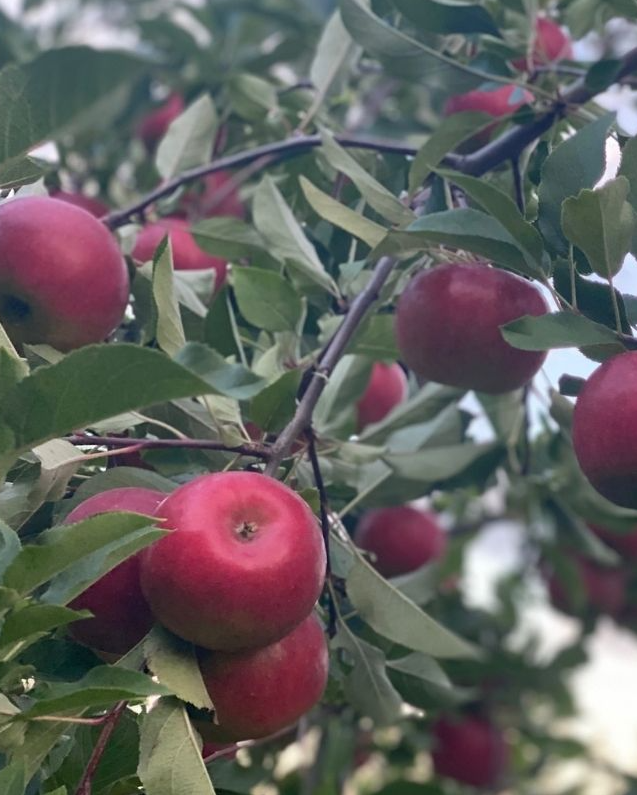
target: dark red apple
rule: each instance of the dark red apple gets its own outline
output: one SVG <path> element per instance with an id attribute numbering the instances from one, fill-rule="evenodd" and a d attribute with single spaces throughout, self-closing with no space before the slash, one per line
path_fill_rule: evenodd
<path id="1" fill-rule="evenodd" d="M 234 182 L 234 175 L 230 172 L 221 171 L 207 175 L 201 180 L 201 184 L 186 192 L 181 201 L 181 208 L 191 219 L 200 219 L 220 216 L 244 219 L 246 212 Z"/>
<path id="2" fill-rule="evenodd" d="M 271 645 L 241 652 L 204 652 L 200 659 L 200 667 L 204 683 L 215 708 L 214 722 L 195 721 L 195 725 L 205 741 L 226 742 L 266 737 L 292 725 L 320 700 L 327 682 L 329 663 L 328 649 L 322 627 L 315 615 L 311 614 L 290 633 Z"/>
<path id="3" fill-rule="evenodd" d="M 534 97 L 530 92 L 513 85 L 505 85 L 492 90 L 475 90 L 450 97 L 446 102 L 443 109 L 443 116 L 449 116 L 465 111 L 480 112 L 498 119 L 514 114 L 523 105 L 533 103 Z M 494 123 L 476 133 L 471 140 L 471 145 L 476 146 L 487 144 L 498 124 Z"/>
<path id="4" fill-rule="evenodd" d="M 156 222 L 147 225 L 139 232 L 133 252 L 133 259 L 142 262 L 152 260 L 156 248 L 168 233 L 172 247 L 174 269 L 179 270 L 215 269 L 215 291 L 221 288 L 225 280 L 227 265 L 226 260 L 209 255 L 198 246 L 189 230 L 189 225 L 186 220 L 176 217 L 165 217 Z"/>
<path id="5" fill-rule="evenodd" d="M 58 190 L 51 193 L 51 197 L 68 203 L 84 209 L 96 218 L 101 218 L 109 213 L 109 207 L 100 200 L 96 198 L 80 193 Z"/>
<path id="6" fill-rule="evenodd" d="M 571 39 L 556 22 L 544 17 L 538 17 L 536 21 L 535 32 L 531 56 L 531 67 L 545 66 L 566 59 L 571 59 L 573 55 Z M 513 61 L 514 66 L 519 69 L 526 69 L 528 65 L 526 57 Z"/>
<path id="7" fill-rule="evenodd" d="M 546 353 L 519 350 L 508 344 L 501 335 L 500 326 L 526 315 L 536 316 L 548 313 L 548 307 L 541 294 L 532 283 L 516 275 L 481 262 L 469 264 L 458 262 L 440 265 L 420 273 L 407 285 L 398 302 L 395 325 L 398 345 L 405 363 L 421 378 L 457 387 L 497 394 L 520 388 L 530 381 L 543 364 Z"/>
<path id="8" fill-rule="evenodd" d="M 63 351 L 102 341 L 119 325 L 128 302 L 129 284 L 127 268 L 114 238 L 103 224 L 83 209 L 49 197 L 29 197 L 8 202 L 0 206 L 0 320 L 15 345 L 46 343 Z"/>
<path id="9" fill-rule="evenodd" d="M 163 137 L 167 131 L 172 121 L 182 113 L 185 107 L 185 103 L 183 97 L 178 93 L 172 93 L 163 104 L 143 117 L 137 126 L 136 131 L 137 136 L 143 141 L 148 151 L 152 151 Z"/>
<path id="10" fill-rule="evenodd" d="M 379 422 L 394 408 L 400 403 L 404 401 L 407 395 L 407 380 L 405 374 L 398 363 L 388 364 L 375 362 L 372 368 L 370 379 L 365 391 L 356 405 L 359 432 L 368 425 Z"/>
<path id="11" fill-rule="evenodd" d="M 582 471 L 595 488 L 608 499 L 624 507 L 637 508 L 637 404 L 635 397 L 637 386 L 637 352 L 627 352 L 608 359 L 590 376 L 577 398 L 572 425 L 574 451 Z"/>
<path id="12" fill-rule="evenodd" d="M 281 638 L 301 622 L 311 611 L 322 589 L 327 561 L 318 522 L 307 505 L 296 493 L 280 482 L 258 473 L 233 471 L 202 476 L 177 489 L 161 505 L 157 515 L 166 520 L 162 527 L 173 530 L 143 553 L 142 587 L 156 618 L 178 636 L 206 648 L 232 651 L 266 645 Z"/>
<path id="13" fill-rule="evenodd" d="M 589 560 L 578 555 L 574 555 L 573 559 L 583 596 L 582 609 L 592 608 L 597 612 L 615 616 L 621 612 L 626 603 L 627 581 L 627 575 L 622 569 L 602 567 Z M 570 615 L 579 615 L 582 611 L 574 598 L 564 586 L 553 571 L 546 575 L 550 598 L 555 607 Z"/>
<path id="14" fill-rule="evenodd" d="M 354 533 L 355 543 L 361 548 L 374 554 L 373 566 L 385 577 L 391 577 L 410 572 L 425 564 L 441 558 L 446 548 L 446 535 L 433 514 L 424 512 L 408 506 L 382 508 L 368 511 L 360 518 Z"/>
<path id="15" fill-rule="evenodd" d="M 78 642 L 110 655 L 119 656 L 126 653 L 142 639 L 153 626 L 154 620 L 142 592 L 140 582 L 140 558 L 138 553 L 123 561 L 70 602 L 69 607 L 77 610 L 86 609 L 95 614 L 93 618 L 77 621 L 70 625 L 69 632 Z M 64 520 L 65 524 L 75 523 L 101 513 L 123 511 L 152 515 L 166 496 L 163 492 L 137 487 L 123 487 L 102 492 L 87 499 L 71 511 Z"/>
<path id="16" fill-rule="evenodd" d="M 501 731 L 488 721 L 482 718 L 470 716 L 442 717 L 433 725 L 433 743 L 432 758 L 436 774 L 479 788 L 487 788 L 496 786 L 507 768 L 509 756 L 508 746 Z"/>

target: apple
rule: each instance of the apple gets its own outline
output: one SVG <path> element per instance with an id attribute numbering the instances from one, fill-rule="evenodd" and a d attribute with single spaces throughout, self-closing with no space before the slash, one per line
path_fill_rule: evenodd
<path id="1" fill-rule="evenodd" d="M 446 548 L 446 535 L 433 514 L 424 512 L 409 506 L 401 506 L 370 510 L 363 514 L 356 527 L 354 534 L 354 542 L 361 548 L 374 554 L 373 566 L 385 577 L 392 577 L 407 573 L 442 557 Z"/>
<path id="2" fill-rule="evenodd" d="M 76 621 L 69 626 L 69 632 L 75 640 L 100 652 L 119 657 L 127 652 L 141 640 L 153 626 L 154 620 L 141 590 L 140 577 L 140 554 L 137 553 L 118 564 L 70 602 L 69 607 L 77 610 L 86 609 L 95 614 L 93 618 Z M 101 492 L 80 503 L 65 517 L 64 524 L 72 524 L 102 513 L 120 511 L 129 511 L 152 516 L 166 496 L 163 492 L 139 487 L 122 487 Z"/>
<path id="3" fill-rule="evenodd" d="M 156 249 L 165 236 L 169 235 L 172 247 L 174 269 L 180 270 L 215 269 L 215 292 L 225 283 L 227 264 L 226 260 L 210 255 L 198 246 L 189 230 L 189 225 L 187 221 L 177 217 L 169 216 L 147 225 L 138 234 L 133 252 L 133 259 L 142 262 L 152 260 Z"/>
<path id="4" fill-rule="evenodd" d="M 368 425 L 379 422 L 407 397 L 407 379 L 404 372 L 398 363 L 388 364 L 377 362 L 372 367 L 370 379 L 364 393 L 356 405 L 358 425 L 359 432 Z"/>
<path id="5" fill-rule="evenodd" d="M 187 216 L 195 220 L 219 216 L 243 219 L 246 213 L 235 184 L 232 172 L 220 171 L 205 176 L 198 185 L 185 193 L 181 201 L 181 208 Z"/>
<path id="6" fill-rule="evenodd" d="M 327 643 L 320 623 L 314 614 L 310 614 L 290 633 L 274 643 L 260 648 L 235 652 L 203 652 L 200 656 L 200 669 L 203 681 L 215 708 L 214 721 L 196 720 L 195 725 L 205 741 L 226 742 L 266 737 L 292 725 L 320 700 L 327 682 L 329 663 Z"/>
<path id="7" fill-rule="evenodd" d="M 231 471 L 201 476 L 178 488 L 160 506 L 157 516 L 165 520 L 161 527 L 173 530 L 142 553 L 142 588 L 156 618 L 176 635 L 205 648 L 228 651 L 263 646 L 283 637 L 309 615 L 322 590 L 326 566 L 326 555 L 319 526 L 307 503 L 286 485 L 259 473 Z"/>
<path id="8" fill-rule="evenodd" d="M 487 788 L 496 786 L 507 768 L 509 756 L 509 749 L 501 731 L 486 719 L 474 716 L 443 716 L 437 720 L 433 727 L 433 745 L 432 756 L 434 768 L 437 775 L 443 776 L 474 787 Z"/>
<path id="9" fill-rule="evenodd" d="M 483 113 L 498 119 L 514 114 L 519 108 L 534 101 L 534 97 L 529 91 L 514 85 L 505 85 L 492 90 L 482 90 L 478 89 L 450 97 L 446 102 L 443 108 L 443 115 L 448 117 L 457 113 L 469 111 Z M 471 139 L 470 146 L 478 146 L 486 144 L 490 139 L 498 124 L 494 123 L 476 133 Z"/>
<path id="10" fill-rule="evenodd" d="M 109 213 L 109 207 L 100 200 L 78 192 L 69 192 L 62 190 L 57 190 L 50 193 L 51 197 L 71 204 L 84 209 L 96 218 L 101 218 Z"/>
<path id="11" fill-rule="evenodd" d="M 608 499 L 624 507 L 637 508 L 637 406 L 634 397 L 637 386 L 637 352 L 626 352 L 608 359 L 591 375 L 578 395 L 574 412 L 572 429 L 574 450 L 582 472 L 599 492 Z"/>
<path id="12" fill-rule="evenodd" d="M 185 107 L 184 98 L 178 93 L 172 93 L 164 103 L 159 107 L 145 115 L 138 124 L 136 128 L 136 134 L 143 142 L 149 152 L 152 152 L 163 137 L 167 131 L 172 121 L 182 113 Z"/>
<path id="13" fill-rule="evenodd" d="M 406 287 L 398 301 L 395 326 L 398 346 L 405 363 L 421 378 L 452 386 L 495 394 L 507 392 L 521 387 L 531 380 L 545 360 L 546 353 L 519 350 L 509 345 L 501 335 L 500 327 L 525 315 L 538 316 L 548 312 L 548 307 L 542 295 L 532 283 L 516 275 L 481 262 L 472 263 L 452 262 L 419 272 Z"/>
<path id="14" fill-rule="evenodd" d="M 583 593 L 583 600 L 582 608 L 592 608 L 597 612 L 617 616 L 625 606 L 627 587 L 627 575 L 622 569 L 602 567 L 579 555 L 575 554 L 573 560 L 576 570 L 576 575 Z M 575 599 L 563 585 L 554 572 L 548 572 L 545 576 L 552 604 L 561 611 L 570 615 L 578 615 L 581 611 Z"/>
<path id="15" fill-rule="evenodd" d="M 566 59 L 571 59 L 573 55 L 571 39 L 556 22 L 544 17 L 538 17 L 536 21 L 534 38 L 531 56 L 531 63 L 533 67 L 545 66 Z M 513 65 L 518 69 L 525 70 L 528 66 L 527 58 L 520 58 L 513 61 Z"/>
<path id="16" fill-rule="evenodd" d="M 102 341 L 117 327 L 127 306 L 129 295 L 129 280 L 126 265 L 114 238 L 104 225 L 85 210 L 66 202 L 47 197 L 28 197 L 7 202 L 0 206 L 0 321 L 15 345 L 46 343 L 62 351 Z"/>

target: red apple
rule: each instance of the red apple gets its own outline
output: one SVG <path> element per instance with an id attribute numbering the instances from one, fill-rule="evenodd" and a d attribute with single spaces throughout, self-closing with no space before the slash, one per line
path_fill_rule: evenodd
<path id="1" fill-rule="evenodd" d="M 525 315 L 538 316 L 548 312 L 548 307 L 541 294 L 532 283 L 520 277 L 482 262 L 471 264 L 458 262 L 445 264 L 421 272 L 409 283 L 397 302 L 396 331 L 398 345 L 405 363 L 421 378 L 461 388 L 497 394 L 520 388 L 530 381 L 543 364 L 546 353 L 519 350 L 509 345 L 501 335 L 500 327 Z"/>
<path id="2" fill-rule="evenodd" d="M 573 51 L 570 37 L 565 33 L 557 23 L 544 17 L 538 17 L 536 21 L 534 38 L 531 56 L 531 63 L 533 67 L 543 66 L 573 57 Z M 519 69 L 526 69 L 528 65 L 527 58 L 521 58 L 513 61 L 514 66 Z"/>
<path id="3" fill-rule="evenodd" d="M 129 292 L 128 271 L 114 238 L 100 222 L 83 209 L 49 197 L 29 197 L 8 202 L 0 206 L 0 320 L 15 345 L 46 343 L 63 351 L 102 341 L 119 325 L 128 302 Z"/>
<path id="4" fill-rule="evenodd" d="M 221 288 L 225 280 L 227 265 L 227 261 L 210 255 L 198 246 L 189 230 L 189 225 L 187 221 L 181 218 L 173 217 L 165 217 L 154 223 L 146 225 L 138 234 L 132 257 L 141 262 L 152 260 L 155 250 L 166 235 L 170 237 L 173 254 L 173 263 L 175 270 L 215 269 L 215 291 Z"/>
<path id="5" fill-rule="evenodd" d="M 627 352 L 611 358 L 604 362 L 586 382 L 577 399 L 572 426 L 574 450 L 582 471 L 595 488 L 608 499 L 620 505 L 631 508 L 637 508 L 637 404 L 634 399 L 637 388 L 637 352 Z"/>
<path id="6" fill-rule="evenodd" d="M 602 567 L 578 555 L 574 555 L 573 559 L 584 599 L 582 609 L 592 608 L 597 612 L 615 616 L 621 612 L 626 602 L 627 578 L 626 574 L 622 569 Z M 550 572 L 546 577 L 550 598 L 556 608 L 570 615 L 577 615 L 582 612 L 574 598 L 563 585 L 554 572 Z"/>
<path id="7" fill-rule="evenodd" d="M 110 655 L 119 656 L 126 653 L 142 639 L 153 626 L 154 620 L 142 592 L 140 582 L 140 558 L 138 553 L 118 564 L 70 602 L 69 607 L 77 610 L 86 609 L 95 614 L 93 618 L 77 621 L 70 625 L 69 632 L 78 642 Z M 165 498 L 166 494 L 150 489 L 135 487 L 124 487 L 109 490 L 95 495 L 82 502 L 67 515 L 63 523 L 69 524 L 81 521 L 97 514 L 119 511 L 127 511 L 150 515 L 154 514 L 158 506 Z"/>
<path id="8" fill-rule="evenodd" d="M 144 143 L 148 151 L 152 151 L 163 137 L 167 131 L 172 121 L 182 113 L 185 107 L 185 103 L 183 97 L 178 93 L 172 93 L 164 103 L 159 107 L 145 115 L 138 124 L 136 130 L 136 134 Z"/>
<path id="9" fill-rule="evenodd" d="M 142 587 L 156 618 L 178 636 L 206 648 L 230 651 L 261 646 L 277 641 L 300 623 L 311 611 L 322 589 L 326 564 L 324 545 L 318 523 L 306 503 L 284 484 L 258 473 L 233 471 L 202 476 L 177 489 L 161 505 L 157 515 L 165 520 L 161 527 L 173 530 L 143 553 Z"/>
<path id="10" fill-rule="evenodd" d="M 410 572 L 425 564 L 441 558 L 446 548 L 446 536 L 433 514 L 424 512 L 408 506 L 402 506 L 371 510 L 363 514 L 356 527 L 354 537 L 357 546 L 374 554 L 374 566 L 384 577 L 391 577 Z"/>
<path id="11" fill-rule="evenodd" d="M 450 97 L 446 102 L 443 109 L 443 116 L 449 116 L 465 111 L 481 112 L 499 119 L 514 114 L 522 105 L 533 103 L 534 97 L 530 92 L 513 85 L 505 85 L 492 90 L 475 90 L 462 94 Z M 483 145 L 488 142 L 497 126 L 495 123 L 479 131 L 471 140 L 472 145 Z"/>
<path id="12" fill-rule="evenodd" d="M 84 209 L 96 218 L 101 218 L 109 213 L 109 207 L 100 200 L 96 198 L 87 196 L 85 194 L 60 190 L 57 190 L 51 193 L 51 197 L 68 203 Z"/>
<path id="13" fill-rule="evenodd" d="M 311 614 L 290 633 L 271 645 L 240 652 L 207 652 L 200 657 L 200 667 L 203 680 L 215 708 L 214 722 L 196 721 L 195 725 L 206 741 L 226 742 L 267 737 L 293 724 L 319 701 L 326 686 L 329 664 L 328 650 L 322 627 L 315 615 Z"/>
<path id="14" fill-rule="evenodd" d="M 370 379 L 365 391 L 357 404 L 358 431 L 360 431 L 368 425 L 381 421 L 396 406 L 407 398 L 407 380 L 405 374 L 398 363 L 388 364 L 375 362 L 372 368 Z"/>
<path id="15" fill-rule="evenodd" d="M 217 216 L 243 218 L 245 217 L 245 208 L 239 197 L 239 193 L 234 183 L 234 175 L 230 172 L 221 171 L 207 175 L 201 180 L 201 184 L 186 192 L 181 201 L 181 206 L 185 214 L 194 219 L 208 218 Z"/>
<path id="16" fill-rule="evenodd" d="M 433 726 L 433 745 L 432 758 L 436 774 L 479 788 L 495 787 L 507 768 L 509 756 L 508 746 L 500 730 L 483 718 L 469 716 L 459 717 L 441 717 Z"/>

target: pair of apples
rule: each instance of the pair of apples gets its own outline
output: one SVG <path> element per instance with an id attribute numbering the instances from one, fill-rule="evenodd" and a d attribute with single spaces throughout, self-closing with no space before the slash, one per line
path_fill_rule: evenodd
<path id="1" fill-rule="evenodd" d="M 201 476 L 167 495 L 147 489 L 125 488 L 102 492 L 79 504 L 65 519 L 70 524 L 102 512 L 126 510 L 150 515 L 169 533 L 145 550 L 119 564 L 71 602 L 71 608 L 91 610 L 94 617 L 76 622 L 69 629 L 74 638 L 110 658 L 120 656 L 141 640 L 156 620 L 181 638 L 196 645 L 201 674 L 215 708 L 214 720 L 200 717 L 195 724 L 206 741 L 224 743 L 267 736 L 295 722 L 320 699 L 328 677 L 328 651 L 322 627 L 313 610 L 322 589 L 327 563 L 319 524 L 305 502 L 284 484 L 259 473 L 229 472 Z"/>

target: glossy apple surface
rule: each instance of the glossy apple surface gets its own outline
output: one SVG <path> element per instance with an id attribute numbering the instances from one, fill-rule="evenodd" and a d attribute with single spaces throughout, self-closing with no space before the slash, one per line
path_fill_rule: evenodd
<path id="1" fill-rule="evenodd" d="M 68 203 L 84 209 L 96 218 L 101 218 L 109 213 L 109 207 L 99 199 L 85 195 L 85 194 L 59 190 L 51 193 L 51 197 Z"/>
<path id="2" fill-rule="evenodd" d="M 133 252 L 133 258 L 141 263 L 152 260 L 156 249 L 165 236 L 169 235 L 172 247 L 174 269 L 179 270 L 215 269 L 215 291 L 221 288 L 225 280 L 227 265 L 227 261 L 210 255 L 198 246 L 189 230 L 189 225 L 186 220 L 176 217 L 165 217 L 158 221 L 147 225 L 139 232 Z"/>
<path id="3" fill-rule="evenodd" d="M 534 101 L 533 95 L 528 91 L 513 85 L 507 85 L 491 90 L 475 90 L 450 97 L 446 102 L 443 109 L 443 116 L 449 116 L 462 112 L 480 112 L 499 119 L 513 114 L 521 107 Z M 471 140 L 469 147 L 483 145 L 488 142 L 497 125 L 493 124 L 478 131 Z"/>
<path id="4" fill-rule="evenodd" d="M 607 360 L 590 376 L 578 396 L 574 412 L 572 429 L 574 450 L 581 469 L 593 486 L 608 499 L 624 507 L 637 508 L 637 404 L 635 397 L 637 386 L 637 352 L 627 352 Z"/>
<path id="5" fill-rule="evenodd" d="M 388 364 L 380 362 L 375 362 L 372 368 L 370 379 L 366 389 L 356 406 L 359 431 L 371 424 L 381 421 L 394 408 L 407 398 L 407 379 L 403 370 L 398 363 Z"/>
<path id="6" fill-rule="evenodd" d="M 144 143 L 148 151 L 152 151 L 163 137 L 167 131 L 172 121 L 182 113 L 185 107 L 185 103 L 183 97 L 177 93 L 173 93 L 169 97 L 162 105 L 147 114 L 139 123 L 136 130 L 138 136 Z"/>
<path id="7" fill-rule="evenodd" d="M 120 323 L 129 299 L 129 284 L 127 268 L 114 238 L 103 224 L 83 209 L 68 203 L 47 197 L 30 197 L 11 201 L 0 206 L 0 321 L 16 346 L 45 343 L 63 351 L 103 341 Z"/>
<path id="8" fill-rule="evenodd" d="M 446 548 L 446 535 L 433 514 L 427 513 L 408 506 L 382 508 L 368 511 L 360 518 L 354 533 L 354 540 L 358 547 L 374 554 L 373 564 L 384 577 L 391 577 L 410 572 L 427 563 L 441 558 Z"/>
<path id="9" fill-rule="evenodd" d="M 307 505 L 296 493 L 280 482 L 258 473 L 248 472 L 226 472 L 202 476 L 179 488 L 162 503 L 156 515 L 166 520 L 162 527 L 173 531 L 143 552 L 142 587 L 153 612 L 159 621 L 177 635 L 205 648 L 231 651 L 266 645 L 281 638 L 301 622 L 311 611 L 322 589 L 326 563 L 325 551 L 318 523 Z"/>
<path id="10" fill-rule="evenodd" d="M 536 67 L 545 66 L 566 59 L 571 59 L 573 55 L 571 39 L 556 22 L 544 17 L 537 17 L 531 57 L 531 66 Z M 526 57 L 513 61 L 514 66 L 519 69 L 524 69 L 528 66 Z"/>
<path id="11" fill-rule="evenodd" d="M 69 632 L 78 641 L 99 651 L 118 656 L 126 653 L 142 639 L 153 626 L 154 620 L 141 590 L 140 577 L 140 558 L 138 553 L 123 561 L 70 602 L 69 607 L 77 610 L 86 609 L 95 614 L 93 618 L 77 621 L 70 625 Z M 150 515 L 154 514 L 158 506 L 166 497 L 165 493 L 145 488 L 123 487 L 102 492 L 89 498 L 74 508 L 64 520 L 65 525 L 78 522 L 98 514 L 117 511 L 127 511 Z"/>
<path id="12" fill-rule="evenodd" d="M 476 787 L 486 788 L 495 786 L 501 778 L 507 766 L 508 758 L 508 747 L 501 732 L 484 718 L 471 717 L 442 717 L 433 726 L 433 746 L 432 755 L 435 772 L 439 775 Z"/>
<path id="13" fill-rule="evenodd" d="M 448 263 L 420 272 L 406 287 L 398 301 L 395 326 L 398 344 L 403 360 L 421 378 L 456 387 L 497 394 L 520 388 L 530 381 L 543 364 L 546 353 L 519 350 L 509 345 L 501 335 L 500 326 L 526 315 L 539 316 L 549 311 L 541 294 L 532 283 L 516 275 L 483 263 Z"/>
<path id="14" fill-rule="evenodd" d="M 201 721 L 194 723 L 205 741 L 225 742 L 261 738 L 275 733 L 293 724 L 319 701 L 326 686 L 329 665 L 328 650 L 322 627 L 315 615 L 311 614 L 290 633 L 273 644 L 261 648 L 234 653 L 220 652 L 204 653 L 200 659 L 200 668 L 205 686 L 215 707 L 215 720 L 208 723 Z"/>

